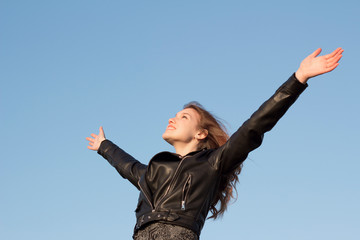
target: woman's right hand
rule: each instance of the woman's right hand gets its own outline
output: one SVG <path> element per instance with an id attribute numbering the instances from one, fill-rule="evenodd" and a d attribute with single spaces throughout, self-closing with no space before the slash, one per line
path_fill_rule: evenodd
<path id="1" fill-rule="evenodd" d="M 99 134 L 97 135 L 93 133 L 92 132 L 91 137 L 88 137 L 85 139 L 89 141 L 89 144 L 88 149 L 96 151 L 99 149 L 101 142 L 105 140 L 105 135 L 102 127 L 100 127 L 99 130 Z"/>

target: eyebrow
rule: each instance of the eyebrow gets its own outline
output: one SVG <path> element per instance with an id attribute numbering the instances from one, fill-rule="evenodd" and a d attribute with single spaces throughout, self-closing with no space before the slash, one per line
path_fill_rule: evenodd
<path id="1" fill-rule="evenodd" d="M 185 115 L 186 114 L 187 115 L 191 117 L 192 116 L 188 113 L 185 112 L 181 114 Z M 174 115 L 177 116 L 179 114 Z"/>

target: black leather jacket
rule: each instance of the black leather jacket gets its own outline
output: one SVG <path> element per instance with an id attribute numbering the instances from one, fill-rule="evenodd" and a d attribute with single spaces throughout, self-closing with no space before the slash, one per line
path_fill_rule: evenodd
<path id="1" fill-rule="evenodd" d="M 135 232 L 150 222 L 160 221 L 182 226 L 192 230 L 199 235 L 206 219 L 212 201 L 215 197 L 221 175 L 234 171 L 247 157 L 249 152 L 260 146 L 265 132 L 270 131 L 307 86 L 301 83 L 292 75 L 276 92 L 273 96 L 264 103 L 230 138 L 224 145 L 216 149 L 205 149 L 193 152 L 183 156 L 168 152 L 161 152 L 154 156 L 147 165 L 141 163 L 108 140 L 103 141 L 98 151 L 119 172 L 121 176 L 127 179 L 140 190 L 140 194 L 136 211 L 137 223 L 135 227 Z"/>

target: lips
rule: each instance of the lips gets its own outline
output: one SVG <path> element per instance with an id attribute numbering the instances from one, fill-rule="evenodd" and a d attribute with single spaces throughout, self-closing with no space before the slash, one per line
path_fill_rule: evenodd
<path id="1" fill-rule="evenodd" d="M 172 125 L 168 125 L 167 128 L 169 130 L 175 130 L 176 128 Z"/>

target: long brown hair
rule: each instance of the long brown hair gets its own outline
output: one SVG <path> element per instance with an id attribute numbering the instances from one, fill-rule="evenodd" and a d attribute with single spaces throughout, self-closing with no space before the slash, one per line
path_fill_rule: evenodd
<path id="1" fill-rule="evenodd" d="M 216 117 L 206 110 L 202 105 L 194 101 L 184 105 L 184 108 L 191 108 L 197 111 L 200 116 L 200 128 L 208 131 L 208 134 L 206 138 L 200 142 L 198 148 L 201 149 L 205 148 L 210 149 L 218 148 L 219 147 L 226 143 L 229 138 L 227 131 L 223 123 Z M 231 172 L 221 176 L 220 183 L 214 199 L 210 207 L 210 211 L 213 215 L 209 217 L 215 219 L 223 215 L 226 209 L 231 198 L 235 198 L 234 195 L 234 189 L 236 193 L 236 184 L 239 180 L 237 175 L 240 174 L 242 168 L 242 164 L 237 168 Z M 220 205 L 217 209 L 218 202 Z"/>

